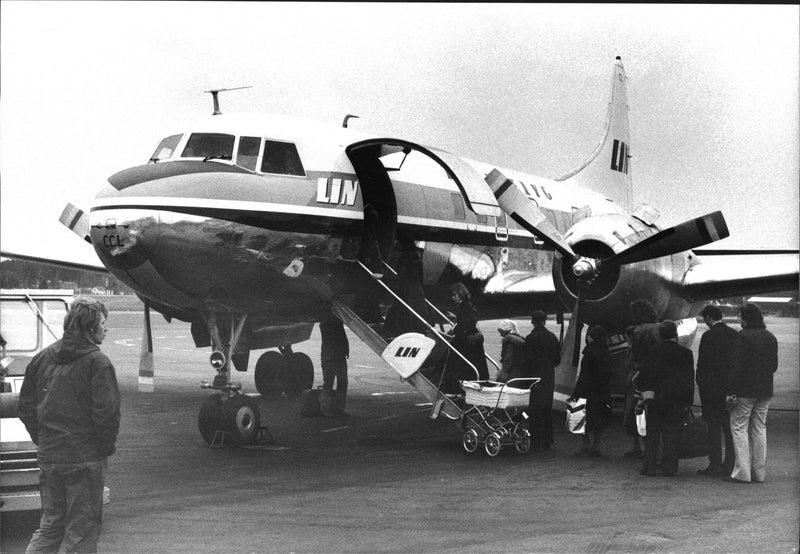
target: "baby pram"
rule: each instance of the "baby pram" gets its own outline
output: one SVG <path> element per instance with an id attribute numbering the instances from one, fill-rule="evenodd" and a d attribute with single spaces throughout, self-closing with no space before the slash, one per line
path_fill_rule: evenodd
<path id="1" fill-rule="evenodd" d="M 539 382 L 541 378 L 515 378 L 506 383 L 485 380 L 481 381 L 460 381 L 461 386 L 466 394 L 465 401 L 469 406 L 462 416 L 462 426 L 464 430 L 462 445 L 467 452 L 474 452 L 481 443 L 489 456 L 496 456 L 504 445 L 514 445 L 519 454 L 529 452 L 531 439 L 526 419 L 523 415 L 523 409 L 529 407 L 530 390 Z"/>

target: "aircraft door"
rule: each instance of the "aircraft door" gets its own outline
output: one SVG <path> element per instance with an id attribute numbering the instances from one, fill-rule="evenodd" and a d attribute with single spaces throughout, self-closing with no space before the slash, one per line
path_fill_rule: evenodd
<path id="1" fill-rule="evenodd" d="M 382 154 L 381 144 L 368 144 L 363 146 L 353 145 L 347 149 L 348 156 L 355 170 L 359 182 L 364 208 L 364 228 L 359 255 L 360 259 L 367 261 L 371 265 L 370 269 L 381 274 L 380 261 L 388 258 L 394 245 L 397 221 L 397 205 L 391 181 L 379 158 Z"/>

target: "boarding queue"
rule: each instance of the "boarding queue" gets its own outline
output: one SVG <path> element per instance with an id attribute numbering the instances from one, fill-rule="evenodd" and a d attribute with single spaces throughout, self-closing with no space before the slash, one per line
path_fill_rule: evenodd
<path id="1" fill-rule="evenodd" d="M 697 473 L 735 483 L 763 483 L 765 479 L 766 453 L 766 418 L 773 391 L 773 375 L 777 368 L 777 339 L 766 328 L 761 310 L 754 304 L 743 304 L 739 314 L 740 331 L 726 324 L 718 307 L 708 304 L 698 315 L 709 329 L 701 336 L 696 367 L 692 351 L 679 344 L 676 322 L 659 320 L 651 302 L 640 298 L 630 305 L 633 325 L 627 329 L 629 348 L 625 363 L 628 374 L 623 426 L 632 439 L 632 449 L 623 456 L 642 459 L 642 476 L 676 476 L 680 458 L 697 457 L 697 451 L 706 454 L 710 463 Z M 543 416 L 551 413 L 553 398 L 553 374 L 560 361 L 558 339 L 543 327 L 547 316 L 537 310 L 532 316 L 533 332 L 523 338 L 512 320 L 502 320 L 497 329 L 502 338 L 498 382 L 521 377 L 538 377 L 545 386 L 532 389 L 529 421 L 534 450 L 546 450 L 553 446 L 552 418 Z M 582 446 L 574 455 L 584 457 L 601 457 L 601 438 L 610 420 L 612 368 L 606 330 L 597 324 L 588 328 L 577 381 L 567 406 L 580 406 L 581 424 L 574 427 L 570 420 L 576 421 L 571 413 L 567 419 L 568 430 L 582 436 Z M 697 383 L 703 419 L 696 419 L 691 409 Z"/>

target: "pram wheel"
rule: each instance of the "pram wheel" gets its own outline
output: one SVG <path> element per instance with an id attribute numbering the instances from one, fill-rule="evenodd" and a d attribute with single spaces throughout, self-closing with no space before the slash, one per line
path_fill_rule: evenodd
<path id="1" fill-rule="evenodd" d="M 501 448 L 501 441 L 500 437 L 496 432 L 492 432 L 486 436 L 485 443 L 485 450 L 488 455 L 494 457 L 500 452 Z"/>
<path id="2" fill-rule="evenodd" d="M 522 454 L 526 453 L 530 450 L 531 444 L 531 437 L 529 431 L 525 429 L 521 429 L 516 432 L 514 436 L 516 450 Z"/>
<path id="3" fill-rule="evenodd" d="M 478 434 L 474 428 L 468 428 L 464 433 L 462 440 L 462 444 L 466 452 L 470 453 L 475 452 L 478 447 L 479 442 L 478 439 Z"/>

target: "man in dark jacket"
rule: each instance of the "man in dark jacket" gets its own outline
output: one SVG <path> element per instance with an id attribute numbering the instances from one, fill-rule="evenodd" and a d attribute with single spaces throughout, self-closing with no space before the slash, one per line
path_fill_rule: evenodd
<path id="1" fill-rule="evenodd" d="M 346 398 L 348 386 L 347 359 L 349 355 L 349 343 L 342 322 L 336 316 L 331 316 L 320 322 L 321 343 L 321 365 L 323 376 L 323 384 L 320 396 L 320 409 L 324 416 L 331 417 L 338 415 L 345 415 Z M 334 381 L 337 386 L 334 393 Z"/>
<path id="2" fill-rule="evenodd" d="M 537 377 L 542 380 L 531 390 L 529 412 L 530 417 L 529 428 L 532 438 L 534 450 L 545 450 L 551 448 L 554 443 L 553 434 L 552 412 L 554 392 L 555 369 L 560 362 L 561 356 L 559 340 L 553 333 L 546 329 L 546 315 L 543 311 L 535 310 L 531 317 L 533 328 L 531 332 L 525 339 L 524 351 L 528 374 L 524 377 Z"/>
<path id="3" fill-rule="evenodd" d="M 693 403 L 694 389 L 694 361 L 692 351 L 680 345 L 677 341 L 677 326 L 673 321 L 667 320 L 659 324 L 659 332 L 662 342 L 657 346 L 648 366 L 642 367 L 639 377 L 639 385 L 646 408 L 645 463 L 640 473 L 647 476 L 657 475 L 656 468 L 658 440 L 662 439 L 662 466 L 664 476 L 674 476 L 678 469 L 677 441 L 685 409 Z"/>
<path id="4" fill-rule="evenodd" d="M 708 475 L 730 474 L 734 464 L 734 450 L 728 413 L 725 404 L 725 384 L 731 369 L 731 360 L 738 333 L 723 322 L 721 309 L 712 305 L 708 305 L 701 310 L 700 315 L 709 329 L 702 335 L 699 346 L 696 377 L 702 408 L 702 414 L 708 430 L 709 467 L 697 471 L 701 474 Z M 724 462 L 722 455 L 722 436 L 724 436 Z"/>
<path id="5" fill-rule="evenodd" d="M 742 331 L 738 333 L 732 360 L 733 369 L 726 387 L 726 400 L 731 406 L 730 419 L 735 455 L 735 462 L 731 475 L 723 480 L 739 482 L 764 482 L 766 462 L 766 421 L 768 409 L 773 393 L 773 375 L 778 366 L 778 349 L 776 337 L 766 329 L 760 308 L 753 304 L 743 304 L 740 313 Z"/>
<path id="6" fill-rule="evenodd" d="M 38 448 L 42 508 L 40 526 L 35 532 L 28 547 L 28 552 L 57 552 L 62 544 L 68 552 L 96 552 L 101 527 L 104 481 L 108 455 L 114 454 L 120 419 L 120 396 L 114 367 L 98 346 L 105 339 L 107 310 L 103 304 L 94 299 L 76 299 L 65 319 L 63 338 L 36 355 L 27 367 L 19 398 L 19 416 Z"/>

